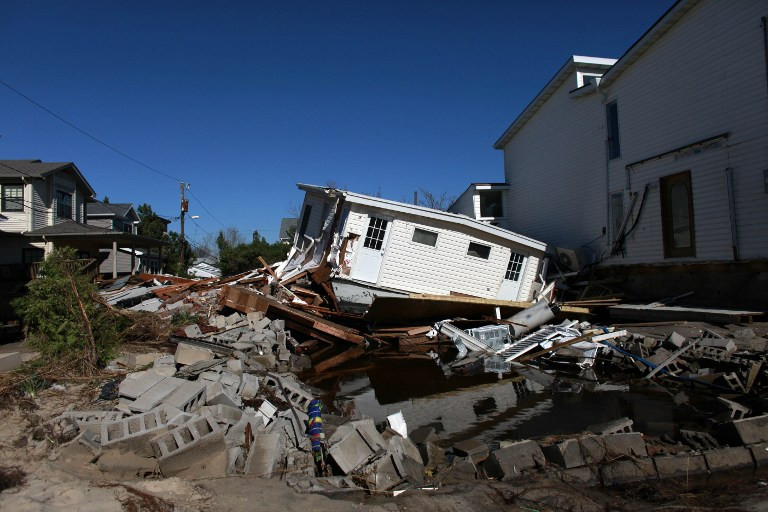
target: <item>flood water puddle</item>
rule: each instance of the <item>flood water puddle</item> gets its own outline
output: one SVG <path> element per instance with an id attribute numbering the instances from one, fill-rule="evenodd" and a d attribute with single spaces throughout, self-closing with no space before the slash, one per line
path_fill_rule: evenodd
<path id="1" fill-rule="evenodd" d="M 328 400 L 350 400 L 358 412 L 383 423 L 388 415 L 402 411 L 409 430 L 428 425 L 437 426 L 442 445 L 472 438 L 485 442 L 533 438 L 551 435 L 574 434 L 585 430 L 591 425 L 627 417 L 634 419 L 634 430 L 651 436 L 676 435 L 678 429 L 706 430 L 706 417 L 712 413 L 701 410 L 701 405 L 713 402 L 711 398 L 694 405 L 695 399 L 690 397 L 690 392 L 671 389 L 640 379 L 625 382 L 618 386 L 573 385 L 573 380 L 567 379 L 566 385 L 549 385 L 515 373 L 507 374 L 501 379 L 494 373 L 465 376 L 453 374 L 443 366 L 429 359 L 378 358 L 357 361 L 340 371 L 314 377 L 312 384 L 325 392 Z"/>

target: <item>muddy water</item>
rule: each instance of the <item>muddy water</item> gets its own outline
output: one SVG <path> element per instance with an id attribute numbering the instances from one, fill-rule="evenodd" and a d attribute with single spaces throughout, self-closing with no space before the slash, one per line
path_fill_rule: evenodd
<path id="1" fill-rule="evenodd" d="M 679 428 L 706 430 L 706 417 L 712 413 L 705 408 L 713 401 L 691 395 L 691 390 L 671 390 L 643 380 L 618 383 L 596 383 L 568 377 L 546 380 L 535 374 L 507 374 L 501 379 L 492 373 L 469 376 L 456 375 L 438 362 L 423 359 L 378 358 L 357 361 L 340 372 L 331 373 L 314 380 L 313 384 L 328 393 L 327 399 L 352 400 L 358 412 L 373 417 L 376 422 L 385 421 L 387 415 L 402 411 L 410 430 L 427 425 L 437 426 L 444 444 L 472 438 L 487 442 L 509 439 L 522 439 L 579 432 L 594 424 L 626 417 L 634 419 L 634 430 L 657 436 L 665 434 L 674 436 Z"/>

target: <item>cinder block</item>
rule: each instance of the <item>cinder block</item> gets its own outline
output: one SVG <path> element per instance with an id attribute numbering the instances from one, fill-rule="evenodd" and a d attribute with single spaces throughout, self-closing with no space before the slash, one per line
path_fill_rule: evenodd
<path id="1" fill-rule="evenodd" d="M 600 475 L 598 469 L 594 467 L 583 466 L 568 469 L 560 470 L 557 473 L 562 481 L 569 483 L 587 486 L 594 486 L 600 484 Z"/>
<path id="2" fill-rule="evenodd" d="M 285 321 L 282 319 L 274 319 L 269 325 L 270 330 L 274 332 L 280 332 L 285 330 Z"/>
<path id="3" fill-rule="evenodd" d="M 245 373 L 242 375 L 240 387 L 238 391 L 241 397 L 246 400 L 253 399 L 257 394 L 259 390 L 259 381 L 257 376 L 255 375 Z"/>
<path id="4" fill-rule="evenodd" d="M 158 460 L 161 471 L 165 477 L 176 475 L 188 470 L 193 470 L 197 478 L 203 471 L 206 476 L 218 475 L 226 477 L 226 470 L 227 456 L 223 433 L 214 419 L 210 416 L 201 416 L 193 419 L 167 432 L 152 438 L 151 445 L 154 453 Z"/>
<path id="5" fill-rule="evenodd" d="M 607 452 L 602 436 L 583 436 L 578 439 L 581 450 L 585 461 L 588 465 L 601 463 L 606 458 Z"/>
<path id="6" fill-rule="evenodd" d="M 106 423 L 113 423 L 123 419 L 126 413 L 118 411 L 67 411 L 61 415 L 71 418 L 75 423 L 81 432 L 89 431 L 100 436 L 101 430 L 101 426 Z"/>
<path id="7" fill-rule="evenodd" d="M 388 448 L 388 444 L 376 429 L 372 419 L 366 419 L 364 420 L 358 420 L 350 422 L 349 425 L 356 429 L 372 450 L 386 449 Z"/>
<path id="8" fill-rule="evenodd" d="M 344 473 L 349 474 L 354 470 L 372 457 L 376 451 L 366 441 L 357 429 L 348 425 L 344 425 L 339 427 L 332 437 L 339 437 L 340 439 L 329 448 L 329 454 Z"/>
<path id="9" fill-rule="evenodd" d="M 399 484 L 405 480 L 405 476 L 399 473 L 392 455 L 388 453 L 363 469 L 358 475 L 367 481 L 368 488 L 374 491 L 385 491 Z"/>
<path id="10" fill-rule="evenodd" d="M 751 444 L 768 442 L 768 414 L 765 415 L 735 420 L 725 425 L 726 437 L 734 444 Z"/>
<path id="11" fill-rule="evenodd" d="M 242 420 L 245 413 L 241 409 L 221 404 L 210 405 L 203 408 L 207 413 L 215 418 L 217 422 L 224 423 L 231 425 L 236 424 Z"/>
<path id="12" fill-rule="evenodd" d="M 588 426 L 586 430 L 598 435 L 622 433 L 629 433 L 633 431 L 632 427 L 634 422 L 629 418 L 626 417 L 611 421 Z"/>
<path id="13" fill-rule="evenodd" d="M 102 449 L 124 449 L 145 457 L 152 456 L 153 451 L 148 440 L 166 429 L 168 423 L 181 413 L 178 409 L 165 405 L 146 413 L 133 416 L 114 422 L 102 424 L 100 437 Z"/>
<path id="14" fill-rule="evenodd" d="M 651 479 L 658 479 L 658 474 L 653 459 L 648 458 L 646 459 L 624 460 L 617 460 L 605 465 L 600 468 L 603 484 L 607 486 L 619 485 L 632 482 Z"/>
<path id="15" fill-rule="evenodd" d="M 183 329 L 185 336 L 189 338 L 200 338 L 204 336 L 202 332 L 197 324 L 192 324 L 187 326 Z"/>
<path id="16" fill-rule="evenodd" d="M 566 439 L 558 443 L 548 446 L 542 447 L 542 451 L 547 460 L 567 469 L 583 466 L 586 464 L 578 439 Z"/>
<path id="17" fill-rule="evenodd" d="M 706 451 L 703 454 L 710 471 L 718 471 L 730 469 L 751 468 L 755 465 L 752 455 L 749 449 L 745 447 L 733 447 L 731 448 L 722 448 L 715 450 Z"/>
<path id="18" fill-rule="evenodd" d="M 267 374 L 263 381 L 264 387 L 271 390 L 276 395 L 283 398 L 287 397 L 290 403 L 304 411 L 308 408 L 309 404 L 314 398 L 311 394 L 305 391 L 295 384 L 281 377 L 271 374 Z M 282 392 L 284 388 L 285 393 Z"/>
<path id="19" fill-rule="evenodd" d="M 204 382 L 194 381 L 186 381 L 168 396 L 163 399 L 161 403 L 174 407 L 184 412 L 193 412 L 199 409 L 205 401 L 206 395 L 206 386 Z"/>
<path id="20" fill-rule="evenodd" d="M 209 405 L 216 405 L 220 404 L 235 408 L 237 408 L 241 405 L 239 399 L 230 395 L 229 393 L 220 382 L 216 382 L 206 387 L 206 403 Z"/>
<path id="21" fill-rule="evenodd" d="M 243 364 L 241 360 L 237 359 L 229 359 L 227 362 L 227 367 L 229 371 L 238 374 L 242 374 L 243 370 Z"/>
<path id="22" fill-rule="evenodd" d="M 749 446 L 753 459 L 757 467 L 768 465 L 768 443 L 761 443 L 759 444 L 754 444 Z"/>
<path id="23" fill-rule="evenodd" d="M 166 377 L 160 381 L 145 392 L 131 404 L 131 408 L 136 411 L 145 412 L 155 407 L 164 399 L 186 382 L 185 380 L 172 377 Z"/>
<path id="24" fill-rule="evenodd" d="M 665 478 L 685 476 L 690 475 L 703 474 L 708 472 L 706 461 L 702 455 L 683 455 L 681 456 L 665 456 L 653 457 L 659 477 L 660 478 Z"/>
<path id="25" fill-rule="evenodd" d="M 284 452 L 284 439 L 282 434 L 276 433 L 259 433 L 255 435 L 245 466 L 245 475 L 264 477 L 270 478 L 275 473 L 279 466 Z"/>
<path id="26" fill-rule="evenodd" d="M 545 458 L 540 447 L 535 441 L 529 440 L 525 440 L 513 443 L 505 447 L 491 453 L 484 466 L 488 475 L 495 478 L 506 481 L 519 475 L 522 471 L 531 470 L 545 465 Z"/>
<path id="27" fill-rule="evenodd" d="M 165 378 L 164 376 L 152 371 L 144 371 L 128 374 L 126 377 L 119 385 L 119 395 L 134 400 L 140 396 Z"/>
<path id="28" fill-rule="evenodd" d="M 211 360 L 215 359 L 215 354 L 212 350 L 183 343 L 178 343 L 176 352 L 175 353 L 175 360 L 177 364 L 190 365 L 198 362 Z"/>
<path id="29" fill-rule="evenodd" d="M 607 455 L 612 458 L 619 455 L 624 455 L 632 457 L 648 457 L 647 448 L 642 433 L 636 433 L 625 433 L 611 434 L 603 436 L 603 440 L 607 451 Z"/>
<path id="30" fill-rule="evenodd" d="M 242 321 L 243 318 L 239 313 L 235 312 L 225 318 L 226 325 L 229 327 L 235 326 L 237 324 Z"/>
<path id="31" fill-rule="evenodd" d="M 461 457 L 470 457 L 476 465 L 486 460 L 489 455 L 489 448 L 487 444 L 472 439 L 459 442 L 453 445 L 452 449 L 454 454 Z"/>

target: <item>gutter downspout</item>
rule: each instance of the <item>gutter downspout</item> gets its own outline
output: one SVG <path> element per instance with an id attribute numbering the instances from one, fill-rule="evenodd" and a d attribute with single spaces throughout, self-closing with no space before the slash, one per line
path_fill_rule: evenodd
<path id="1" fill-rule="evenodd" d="M 729 167 L 725 169 L 728 205 L 730 220 L 731 244 L 732 244 L 733 260 L 738 261 L 739 260 L 738 251 L 738 243 L 737 232 L 736 215 L 734 195 L 733 184 L 733 169 Z"/>
<path id="2" fill-rule="evenodd" d="M 607 122 L 604 121 L 605 130 L 604 139 L 605 178 L 605 206 L 606 204 L 605 217 L 606 221 L 602 232 L 605 234 L 610 223 L 610 211 L 611 207 L 610 202 L 610 186 L 609 182 L 610 176 L 610 172 L 607 139 Z M 607 104 L 608 92 L 603 90 L 598 83 L 596 88 L 602 97 L 603 111 L 603 116 L 605 120 L 605 105 Z M 605 244 L 610 246 L 611 237 L 615 237 L 615 233 L 611 233 L 611 236 L 606 236 Z"/>

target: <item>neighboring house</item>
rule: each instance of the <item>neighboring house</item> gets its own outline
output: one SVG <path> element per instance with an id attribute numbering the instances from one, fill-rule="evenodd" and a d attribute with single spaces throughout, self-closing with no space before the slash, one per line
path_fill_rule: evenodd
<path id="1" fill-rule="evenodd" d="M 34 276 L 35 265 L 57 246 L 70 246 L 76 248 L 78 256 L 89 271 L 97 271 L 101 260 L 101 249 L 112 247 L 115 251 L 118 245 L 128 247 L 161 248 L 165 243 L 120 230 L 86 224 L 89 204 L 96 193 L 73 162 L 43 162 L 39 160 L 0 160 L 1 215 L 0 224 L 0 279 L 21 279 Z M 112 267 L 112 275 L 117 276 L 116 268 Z"/>
<path id="2" fill-rule="evenodd" d="M 504 227 L 526 233 L 555 247 L 572 248 L 581 253 L 582 263 L 600 262 L 604 266 L 665 265 L 661 273 L 690 273 L 697 262 L 711 264 L 698 275 L 733 271 L 732 262 L 768 258 L 768 137 L 767 28 L 768 4 L 763 0 L 679 0 L 618 60 L 574 56 L 570 58 L 496 142 L 494 147 L 504 152 L 505 180 L 508 186 Z"/>
<path id="3" fill-rule="evenodd" d="M 216 262 L 203 258 L 197 258 L 188 270 L 189 276 L 204 279 L 216 277 L 216 278 L 221 277 L 221 270 L 216 266 Z"/>
<path id="4" fill-rule="evenodd" d="M 131 203 L 105 203 L 98 200 L 88 204 L 87 222 L 89 225 L 101 227 L 113 230 L 136 234 L 139 217 Z M 141 270 L 142 263 L 140 254 L 135 252 L 132 259 L 130 248 L 118 247 L 117 256 L 117 262 L 113 262 L 114 255 L 111 249 L 101 249 L 100 253 L 104 260 L 100 265 L 99 272 L 103 274 L 110 274 L 115 263 L 116 263 L 118 275 L 132 274 Z M 134 266 L 130 267 L 132 260 Z"/>
<path id="5" fill-rule="evenodd" d="M 281 221 L 279 236 L 279 241 L 285 243 L 293 243 L 298 225 L 298 218 L 282 218 Z"/>
<path id="6" fill-rule="evenodd" d="M 531 299 L 537 290 L 534 284 L 545 247 L 543 243 L 465 216 L 330 188 L 299 184 L 299 188 L 306 193 L 295 244 L 287 260 L 276 271 L 281 278 L 286 279 L 303 271 L 318 268 L 325 260 L 331 263 L 331 284 L 343 310 L 365 310 L 376 295 L 406 296 L 410 293 L 460 294 L 483 298 L 526 301 Z"/>
<path id="7" fill-rule="evenodd" d="M 508 224 L 506 204 L 506 196 L 509 186 L 505 183 L 471 183 L 469 187 L 449 206 L 448 211 L 454 213 L 466 215 L 472 218 L 498 226 Z"/>

